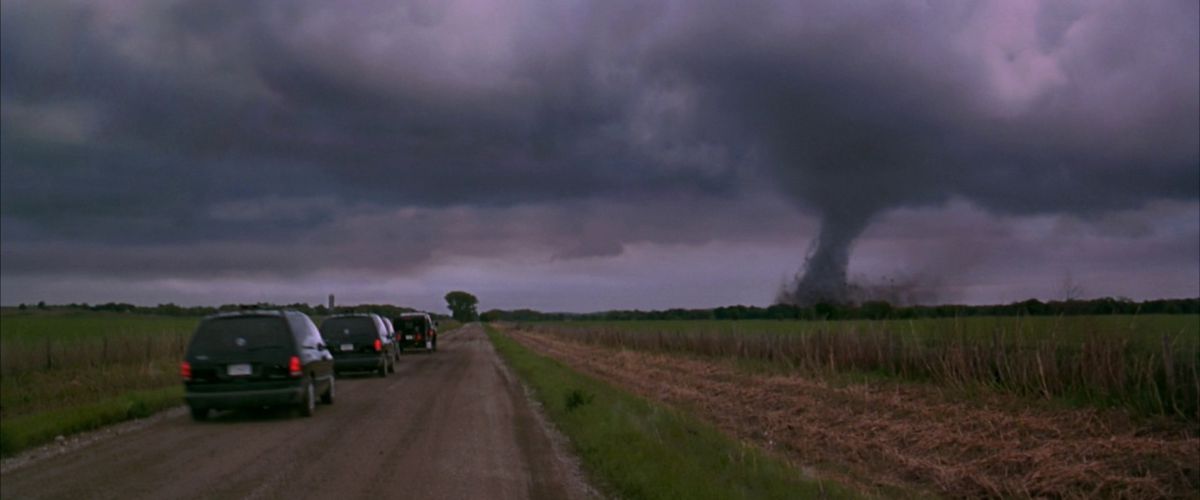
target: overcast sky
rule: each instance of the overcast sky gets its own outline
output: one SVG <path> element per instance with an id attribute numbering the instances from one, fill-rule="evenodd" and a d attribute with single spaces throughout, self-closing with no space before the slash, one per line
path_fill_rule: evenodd
<path id="1" fill-rule="evenodd" d="M 1136 299 L 1200 296 L 1200 14 L 1195 0 L 1139 2 L 909 1 L 446 1 L 2 1 L 0 16 L 0 302 L 108 302 L 211 304 L 254 301 L 322 303 L 331 292 L 343 303 L 390 303 L 443 311 L 445 292 L 459 288 L 479 295 L 481 309 L 522 307 L 565 311 L 770 304 L 803 265 L 820 233 L 845 253 L 852 282 L 909 286 L 921 301 L 983 303 L 1062 298 L 1070 288 L 1086 297 L 1123 296 Z"/>

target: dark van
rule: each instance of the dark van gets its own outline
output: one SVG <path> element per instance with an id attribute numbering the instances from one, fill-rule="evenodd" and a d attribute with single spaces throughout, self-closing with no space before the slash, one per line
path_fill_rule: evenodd
<path id="1" fill-rule="evenodd" d="M 329 317 L 321 323 L 320 333 L 334 358 L 335 370 L 339 372 L 352 371 L 373 371 L 382 377 L 386 377 L 387 373 L 394 372 L 396 355 L 394 342 L 381 317 L 375 314 L 342 314 Z"/>
<path id="2" fill-rule="evenodd" d="M 333 358 L 324 344 L 316 327 L 308 317 L 300 312 L 287 310 L 283 311 L 253 311 L 218 314 L 204 318 L 194 332 L 180 369 L 185 388 L 185 399 L 195 420 L 205 420 L 210 410 L 276 406 L 294 406 L 302 416 L 312 416 L 318 393 L 322 403 L 333 404 L 335 387 Z"/>
<path id="3" fill-rule="evenodd" d="M 418 349 L 430 353 L 436 351 L 437 345 L 437 324 L 427 313 L 404 313 L 392 319 L 396 332 L 396 340 L 401 352 L 411 349 Z"/>

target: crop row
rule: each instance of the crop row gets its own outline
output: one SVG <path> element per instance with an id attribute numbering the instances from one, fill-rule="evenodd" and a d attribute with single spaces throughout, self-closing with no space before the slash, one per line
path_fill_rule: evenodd
<path id="1" fill-rule="evenodd" d="M 756 361 L 811 374 L 866 373 L 909 380 L 926 381 L 962 389 L 984 387 L 1030 397 L 1073 400 L 1100 406 L 1124 406 L 1141 415 L 1170 415 L 1200 421 L 1200 362 L 1194 330 L 1165 331 L 1156 335 L 1141 332 L 1093 331 L 1060 336 L 1050 331 L 1032 333 L 996 327 L 988 334 L 954 329 L 935 335 L 885 322 L 859 322 L 852 325 L 816 322 L 793 322 L 798 333 L 781 333 L 778 324 L 768 329 L 714 329 L 711 322 L 677 322 L 654 329 L 653 322 L 562 323 L 524 323 L 525 328 L 593 345 Z"/>

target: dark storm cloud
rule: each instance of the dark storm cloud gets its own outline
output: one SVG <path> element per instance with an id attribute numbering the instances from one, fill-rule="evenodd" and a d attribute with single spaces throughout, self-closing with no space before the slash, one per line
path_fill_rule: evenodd
<path id="1" fill-rule="evenodd" d="M 596 196 L 652 196 L 679 191 L 728 192 L 728 173 L 720 170 L 697 174 L 658 168 L 661 163 L 630 143 L 626 123 L 634 89 L 630 77 L 599 74 L 608 59 L 574 37 L 587 19 L 579 14 L 544 12 L 476 19 L 442 5 L 418 9 L 385 2 L 346 7 L 282 2 L 249 11 L 242 3 L 186 3 L 129 10 L 85 3 L 78 6 L 5 3 L 3 56 L 6 120 L 4 130 L 5 214 L 47 219 L 49 229 L 101 238 L 112 229 L 96 220 L 109 214 L 124 240 L 212 237 L 196 214 L 206 205 L 267 195 L 306 196 L 329 193 L 349 202 L 368 201 L 387 205 L 506 204 Z M 25 118 L 42 115 L 64 102 L 72 104 L 64 121 L 83 122 L 72 141 L 58 137 L 53 127 L 29 127 Z M 179 229 L 166 232 L 124 222 L 150 213 Z M 453 48 L 471 27 L 482 33 L 464 47 Z M 574 26 L 549 27 L 553 15 Z M 524 35 L 526 22 L 532 24 L 534 35 Z"/>
<path id="2" fill-rule="evenodd" d="M 391 209 L 373 205 L 341 206 L 332 198 L 293 200 L 266 198 L 253 203 L 237 202 L 217 206 L 207 215 L 217 222 L 211 239 L 144 242 L 134 245 L 115 240 L 75 241 L 24 239 L 20 245 L 6 246 L 3 262 L 5 276 L 121 276 L 132 280 L 166 276 L 191 279 L 230 277 L 270 277 L 332 269 L 345 274 L 367 278 L 381 271 L 398 275 L 416 273 L 424 266 L 452 257 L 488 257 L 534 251 L 551 261 L 617 256 L 630 244 L 700 245 L 718 240 L 771 241 L 772 227 L 782 219 L 799 228 L 803 223 L 798 217 L 777 216 L 789 207 L 770 201 L 751 202 L 672 197 L 636 203 L 616 203 L 609 201 L 564 201 L 549 205 L 526 205 L 481 209 L 473 207 Z M 219 228 L 262 228 L 265 221 L 287 221 L 290 227 L 303 226 L 307 229 L 277 236 L 278 229 L 257 238 L 228 238 Z M 21 223 L 7 229 L 18 235 L 34 231 Z M 778 233 L 777 241 L 787 241 L 788 233 Z M 311 214 L 322 213 L 321 222 Z"/>
<path id="3" fill-rule="evenodd" d="M 4 2 L 0 25 L 0 97 L 3 101 L 1 205 L 4 273 L 74 272 L 83 274 L 245 272 L 285 273 L 302 269 L 373 269 L 402 272 L 445 253 L 471 253 L 476 246 L 542 247 L 562 259 L 615 254 L 631 242 L 694 242 L 725 238 L 768 239 L 793 231 L 791 216 L 758 216 L 753 201 L 779 192 L 823 221 L 813 265 L 842 280 L 854 240 L 882 213 L 900 207 L 939 205 L 957 197 L 1002 214 L 1072 213 L 1089 219 L 1161 199 L 1195 200 L 1200 194 L 1196 2 L 1150 4 L 981 2 L 862 3 L 848 2 L 610 2 L 489 4 L 489 2 L 264 2 L 78 3 Z M 395 232 L 423 235 L 391 255 L 376 249 Z M 281 244 L 296 250 L 272 260 L 270 247 Z"/>
<path id="4" fill-rule="evenodd" d="M 722 125 L 722 132 L 758 144 L 784 190 L 823 219 L 822 228 L 797 293 L 839 296 L 853 242 L 884 209 L 942 203 L 956 195 L 1001 213 L 1067 212 L 1087 215 L 1139 206 L 1151 198 L 1194 199 L 1200 190 L 1198 163 L 1196 4 L 1122 5 L 1038 13 L 1035 4 L 890 3 L 870 8 L 847 2 L 823 9 L 807 3 L 787 8 L 728 6 L 700 9 L 664 45 L 655 69 L 694 94 L 696 123 Z"/>

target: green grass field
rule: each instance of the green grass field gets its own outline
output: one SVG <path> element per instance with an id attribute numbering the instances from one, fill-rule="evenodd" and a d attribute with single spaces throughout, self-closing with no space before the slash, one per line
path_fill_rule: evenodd
<path id="1" fill-rule="evenodd" d="M 0 336 L 4 341 L 21 342 L 41 340 L 47 335 L 52 335 L 59 339 L 84 339 L 116 333 L 128 335 L 158 335 L 165 332 L 190 334 L 200 318 L 189 317 L 159 316 L 86 311 L 14 312 L 6 312 L 0 315 Z"/>
<path id="2" fill-rule="evenodd" d="M 593 481 L 612 497 L 634 499 L 845 498 L 855 496 L 839 485 L 814 479 L 748 445 L 731 440 L 712 427 L 684 413 L 645 400 L 569 369 L 557 361 L 535 354 L 488 326 L 487 333 L 497 350 L 517 373 L 533 390 L 548 415 L 571 441 Z"/>
<path id="3" fill-rule="evenodd" d="M 7 312 L 0 317 L 0 454 L 8 455 L 64 435 L 150 414 L 182 403 L 182 391 L 178 375 L 178 364 L 198 318 L 166 317 L 90 312 L 55 313 L 33 312 L 23 313 Z"/>
<path id="4" fill-rule="evenodd" d="M 628 321 L 529 323 L 522 327 L 604 346 L 736 359 L 750 365 L 821 375 L 857 374 L 935 383 L 962 389 L 993 389 L 1042 399 L 1067 401 L 1071 404 L 1125 407 L 1140 415 L 1167 415 L 1200 421 L 1200 315 L 1147 315 L 1137 316 L 990 317 L 903 320 L 804 321 L 800 320 L 695 321 Z"/>
<path id="5" fill-rule="evenodd" d="M 10 313 L 0 316 L 0 376 L 40 371 L 143 362 L 181 356 L 188 338 L 198 322 L 198 318 L 149 316 L 113 313 L 75 312 L 58 314 Z"/>

